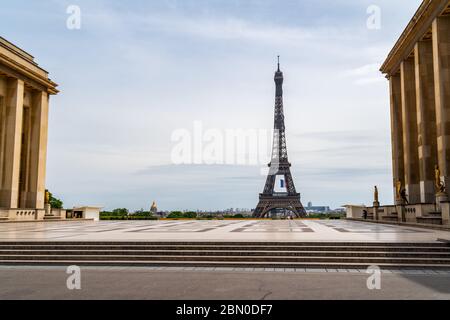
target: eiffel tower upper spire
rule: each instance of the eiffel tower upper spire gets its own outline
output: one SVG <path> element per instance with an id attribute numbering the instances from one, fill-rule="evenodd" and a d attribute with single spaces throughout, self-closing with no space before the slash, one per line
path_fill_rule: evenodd
<path id="1" fill-rule="evenodd" d="M 278 68 L 275 74 L 275 78 L 276 88 L 276 97 L 282 97 L 283 93 L 283 89 L 282 88 L 284 79 L 283 72 L 281 72 L 280 67 L 280 56 L 278 56 Z"/>
<path id="2" fill-rule="evenodd" d="M 283 103 L 283 86 L 284 78 L 283 73 L 280 69 L 279 55 L 278 57 L 278 69 L 275 73 L 275 77 L 274 78 L 276 86 L 275 106 L 274 129 L 273 147 L 272 154 L 272 162 L 277 165 L 281 163 L 288 163 L 288 159 L 286 143 L 285 130 L 285 121 Z"/>

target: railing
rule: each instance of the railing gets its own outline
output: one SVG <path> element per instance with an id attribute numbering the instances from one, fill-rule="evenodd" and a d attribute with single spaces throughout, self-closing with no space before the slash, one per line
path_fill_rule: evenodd
<path id="1" fill-rule="evenodd" d="M 36 216 L 36 210 L 28 209 L 17 209 L 15 213 L 16 219 L 20 219 L 35 218 Z"/>

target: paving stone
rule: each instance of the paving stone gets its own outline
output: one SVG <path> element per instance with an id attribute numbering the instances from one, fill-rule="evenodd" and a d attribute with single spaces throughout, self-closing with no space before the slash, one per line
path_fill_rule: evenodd
<path id="1" fill-rule="evenodd" d="M 433 270 L 424 270 L 425 273 L 431 275 L 436 275 L 437 273 Z"/>
<path id="2" fill-rule="evenodd" d="M 215 270 L 213 271 L 232 271 L 235 269 L 231 267 L 217 267 L 213 269 Z"/>
<path id="3" fill-rule="evenodd" d="M 145 267 L 144 270 L 152 271 L 157 270 L 158 267 Z"/>
<path id="4" fill-rule="evenodd" d="M 361 273 L 366 273 L 367 271 L 367 269 L 359 269 L 357 270 Z"/>
<path id="5" fill-rule="evenodd" d="M 183 271 L 184 268 L 182 267 L 168 267 L 164 270 L 169 271 Z"/>
<path id="6" fill-rule="evenodd" d="M 391 272 L 395 274 L 399 274 L 403 273 L 403 270 L 399 269 L 390 269 Z"/>
<path id="7" fill-rule="evenodd" d="M 438 274 L 450 274 L 450 271 L 442 270 L 436 270 L 434 271 Z"/>
<path id="8" fill-rule="evenodd" d="M 348 269 L 350 273 L 359 273 L 361 272 L 357 269 Z"/>
<path id="9" fill-rule="evenodd" d="M 320 273 L 324 273 L 328 271 L 326 269 L 312 268 L 306 268 L 306 272 L 310 272 L 313 273 L 315 272 Z"/>
<path id="10" fill-rule="evenodd" d="M 410 274 L 414 275 L 421 274 L 425 274 L 425 271 L 421 270 L 403 270 L 402 273 L 405 274 Z"/>

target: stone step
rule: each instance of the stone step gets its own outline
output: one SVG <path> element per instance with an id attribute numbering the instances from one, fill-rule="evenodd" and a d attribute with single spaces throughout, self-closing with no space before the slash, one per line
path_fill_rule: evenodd
<path id="1" fill-rule="evenodd" d="M 183 241 L 103 241 L 1 241 L 0 246 L 230 246 L 234 247 L 245 246 L 260 246 L 305 247 L 399 247 L 439 247 L 450 248 L 450 243 L 438 241 L 430 242 L 338 242 L 324 242 L 320 241 L 314 242 L 269 242 L 265 241 L 255 242 L 256 241 L 248 242 L 242 241 L 238 242 L 230 241 L 223 241 L 219 242 L 213 241 L 191 241 L 187 242 Z"/>
<path id="2" fill-rule="evenodd" d="M 352 246 L 348 247 L 340 246 L 267 246 L 263 245 L 239 246 L 230 246 L 224 245 L 220 246 L 192 245 L 129 245 L 37 245 L 0 245 L 0 250 L 19 251 L 40 251 L 61 250 L 65 251 L 84 250 L 111 251 L 148 250 L 146 251 L 155 250 L 173 251 L 180 250 L 194 250 L 233 251 L 298 251 L 302 252 L 307 251 L 361 251 L 368 252 L 372 251 L 381 252 L 394 252 L 398 251 L 407 252 L 450 252 L 450 246 L 438 246 L 434 247 L 428 246 L 388 246 Z"/>
<path id="3" fill-rule="evenodd" d="M 193 262 L 206 261 L 218 262 L 219 261 L 242 262 L 269 262 L 273 263 L 282 262 L 286 262 L 297 263 L 295 262 L 330 263 L 338 264 L 341 263 L 357 263 L 374 264 L 387 263 L 400 265 L 409 263 L 426 265 L 431 264 L 446 265 L 450 267 L 450 259 L 446 258 L 408 258 L 386 257 L 337 257 L 321 256 L 317 257 L 303 256 L 297 256 L 293 257 L 289 256 L 238 256 L 202 256 L 186 255 L 182 256 L 152 255 L 125 256 L 121 255 L 27 255 L 1 255 L 0 260 L 30 260 L 53 261 L 62 261 L 66 260 L 79 261 L 147 261 L 189 261 Z"/>
<path id="4" fill-rule="evenodd" d="M 245 265 L 251 267 L 258 265 L 270 266 L 301 265 L 315 266 L 321 264 L 336 267 L 349 265 L 366 267 L 370 265 L 410 266 L 437 266 L 450 268 L 450 243 L 444 242 L 410 242 L 404 243 L 392 242 L 374 243 L 352 242 L 235 242 L 170 242 L 164 241 L 158 242 L 120 241 L 98 242 L 89 241 L 83 242 L 60 242 L 54 241 L 38 242 L 26 241 L 28 242 L 10 241 L 0 243 L 0 264 L 12 265 L 16 264 L 43 265 L 64 265 L 68 262 L 77 265 L 160 265 L 168 264 L 186 266 L 192 266 L 213 265 L 217 266 L 230 265 Z"/>
<path id="5" fill-rule="evenodd" d="M 393 257 L 398 258 L 402 257 L 407 258 L 450 258 L 450 251 L 442 252 L 401 252 L 365 251 L 252 251 L 248 250 L 244 251 L 206 250 L 128 250 L 125 251 L 121 250 L 67 250 L 19 250 L 0 250 L 0 256 L 4 255 L 11 256 L 94 256 L 151 256 L 155 255 L 162 256 L 232 256 L 241 257 L 264 256 L 289 257 L 293 256 L 304 257 L 361 257 Z"/>
<path id="6" fill-rule="evenodd" d="M 382 220 L 389 221 L 398 221 L 398 217 L 396 216 L 382 216 Z"/>
<path id="7" fill-rule="evenodd" d="M 327 263 L 313 262 L 256 262 L 220 261 L 216 262 L 206 261 L 165 261 L 161 260 L 157 261 L 95 261 L 87 260 L 83 261 L 73 260 L 47 261 L 49 260 L 0 260 L 0 265 L 25 266 L 67 266 L 71 265 L 86 266 L 95 266 L 150 267 L 209 267 L 213 268 L 218 267 L 245 268 L 299 268 L 322 269 L 326 268 L 331 269 L 365 269 L 373 265 L 372 263 L 348 263 L 341 262 L 337 263 L 325 262 Z M 391 270 L 400 269 L 425 270 L 443 270 L 450 271 L 450 265 L 434 264 L 407 263 L 402 264 L 380 263 L 376 265 L 382 269 L 387 269 Z"/>
<path id="8" fill-rule="evenodd" d="M 438 217 L 424 216 L 420 217 L 417 217 L 417 221 L 418 223 L 429 224 L 442 225 L 442 218 Z"/>
<path id="9" fill-rule="evenodd" d="M 430 212 L 426 215 L 425 216 L 431 217 L 442 218 L 442 213 L 440 212 Z"/>
<path id="10" fill-rule="evenodd" d="M 61 217 L 57 216 L 44 216 L 44 220 L 62 220 Z"/>

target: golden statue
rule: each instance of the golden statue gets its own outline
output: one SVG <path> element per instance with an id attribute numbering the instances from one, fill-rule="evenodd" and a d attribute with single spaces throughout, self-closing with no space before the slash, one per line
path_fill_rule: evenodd
<path id="1" fill-rule="evenodd" d="M 378 203 L 379 201 L 379 193 L 378 188 L 376 185 L 374 188 L 374 202 Z"/>
<path id="2" fill-rule="evenodd" d="M 444 193 L 446 192 L 446 188 L 445 184 L 441 179 L 441 172 L 438 165 L 436 165 L 435 168 L 435 184 L 436 192 L 439 193 Z"/>
<path id="3" fill-rule="evenodd" d="M 396 183 L 396 194 L 397 200 L 401 200 L 402 198 L 402 184 L 401 180 L 398 180 Z"/>
<path id="4" fill-rule="evenodd" d="M 46 205 L 50 203 L 50 193 L 48 189 L 46 189 L 45 192 L 45 203 Z"/>

